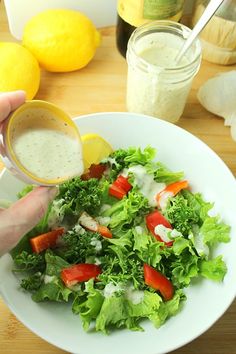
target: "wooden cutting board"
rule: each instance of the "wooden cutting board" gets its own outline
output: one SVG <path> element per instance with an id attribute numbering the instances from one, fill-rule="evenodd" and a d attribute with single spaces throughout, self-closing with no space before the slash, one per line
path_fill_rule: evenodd
<path id="1" fill-rule="evenodd" d="M 115 46 L 115 27 L 101 29 L 103 41 L 93 61 L 85 68 L 77 72 L 57 74 L 42 72 L 42 76 L 40 88 L 36 98 L 50 101 L 60 106 L 72 116 L 105 111 L 125 111 L 125 95 L 127 66 L 125 61 L 118 53 Z M 236 176 L 236 143 L 232 141 L 228 127 L 224 126 L 223 120 L 206 111 L 197 101 L 196 92 L 200 85 L 217 73 L 236 69 L 236 66 L 225 67 L 203 62 L 200 71 L 194 81 L 184 113 L 178 124 L 180 126 L 197 136 L 207 144 L 217 153 Z M 64 353 L 63 351 L 49 344 L 35 335 L 19 322 L 0 298 L 0 354 L 20 353 L 29 354 L 43 354 Z M 210 329 L 204 334 L 189 344 L 173 352 L 177 354 L 236 354 L 236 302 L 234 302 L 222 318 Z M 5 11 L 2 2 L 0 2 L 0 41 L 15 41 L 9 32 Z M 0 164 L 0 169 L 4 166 Z"/>

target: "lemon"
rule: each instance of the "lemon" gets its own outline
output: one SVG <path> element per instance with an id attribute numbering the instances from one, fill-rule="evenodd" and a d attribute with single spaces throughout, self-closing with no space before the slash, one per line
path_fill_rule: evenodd
<path id="1" fill-rule="evenodd" d="M 39 65 L 37 61 L 33 55 L 27 49 L 20 45 L 16 43 L 10 42 L 0 42 L 0 91 L 12 91 L 20 89 L 25 90 L 27 99 L 31 99 L 34 97 L 38 90 L 40 82 L 40 72 Z"/>
<path id="2" fill-rule="evenodd" d="M 90 133 L 92 134 L 88 134 L 81 136 L 82 143 L 83 149 L 83 154 L 85 169 L 89 168 L 92 164 L 97 164 L 103 159 L 109 155 L 113 150 L 110 144 L 100 136 L 97 134 Z"/>
<path id="3" fill-rule="evenodd" d="M 86 66 L 92 59 L 100 42 L 100 34 L 96 29 L 91 20 L 83 14 L 77 11 L 62 9 L 49 9 L 36 15 L 29 20 L 24 28 L 22 44 L 31 51 L 38 60 L 41 67 L 53 72 L 67 72 L 77 70 Z"/>

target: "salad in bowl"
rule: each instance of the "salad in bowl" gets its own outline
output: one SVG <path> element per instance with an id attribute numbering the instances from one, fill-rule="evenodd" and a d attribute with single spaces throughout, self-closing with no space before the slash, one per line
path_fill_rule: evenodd
<path id="1" fill-rule="evenodd" d="M 98 164 L 92 164 L 86 173 L 59 186 L 59 194 L 49 207 L 43 219 L 20 243 L 12 252 L 16 271 L 28 274 L 21 281 L 21 287 L 26 290 L 32 292 L 32 299 L 37 302 L 44 301 L 70 302 L 73 313 L 79 314 L 85 330 L 93 329 L 107 333 L 115 328 L 121 329 L 142 330 L 141 322 L 146 317 L 158 328 L 170 317 L 177 313 L 186 299 L 184 288 L 190 285 L 192 280 L 200 276 L 216 281 L 222 281 L 227 271 L 226 265 L 221 255 L 211 257 L 211 249 L 220 242 L 229 242 L 230 227 L 220 220 L 220 216 L 210 216 L 209 212 L 214 205 L 205 201 L 199 193 L 192 193 L 189 188 L 189 182 L 183 179 L 183 172 L 172 172 L 159 162 L 154 162 L 155 150 L 151 147 L 141 148 L 131 147 L 116 150 Z M 27 186 L 18 196 L 23 196 L 34 187 Z"/>

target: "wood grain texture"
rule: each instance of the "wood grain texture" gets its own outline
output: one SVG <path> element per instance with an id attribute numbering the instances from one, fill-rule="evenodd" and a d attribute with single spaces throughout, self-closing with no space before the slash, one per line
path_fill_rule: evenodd
<path id="1" fill-rule="evenodd" d="M 57 74 L 42 71 L 41 84 L 36 98 L 47 100 L 59 105 L 72 116 L 105 111 L 125 111 L 125 95 L 127 66 L 125 61 L 118 53 L 115 46 L 115 28 L 110 28 L 101 29 L 103 39 L 101 47 L 97 51 L 95 58 L 87 67 L 77 72 Z M 203 62 L 200 71 L 194 81 L 184 113 L 178 124 L 180 126 L 198 137 L 213 149 L 223 160 L 236 177 L 236 144 L 230 137 L 229 128 L 224 126 L 224 121 L 205 110 L 197 101 L 196 94 L 199 87 L 202 83 L 219 72 L 234 70 L 236 66 L 225 67 Z M 65 352 L 49 344 L 35 335 L 16 319 L 4 303 L 0 299 L 0 353 L 5 354 L 21 353 L 30 354 L 59 354 Z M 217 321 L 208 331 L 197 339 L 172 353 L 176 354 L 236 354 L 236 302 L 234 302 L 222 318 Z M 15 41 L 9 33 L 4 6 L 0 1 L 0 41 Z M 0 169 L 4 166 L 0 163 Z"/>

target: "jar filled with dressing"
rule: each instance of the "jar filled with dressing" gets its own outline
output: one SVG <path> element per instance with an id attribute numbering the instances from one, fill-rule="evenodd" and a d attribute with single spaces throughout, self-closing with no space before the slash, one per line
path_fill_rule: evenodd
<path id="1" fill-rule="evenodd" d="M 197 39 L 178 63 L 175 59 L 191 32 L 191 29 L 179 23 L 171 21 L 156 21 L 139 27 L 134 31 L 128 43 L 127 58 L 128 65 L 127 88 L 127 107 L 128 111 L 152 116 L 174 123 L 178 121 L 183 112 L 193 79 L 199 69 L 201 61 L 201 48 L 200 41 Z"/>
<path id="2" fill-rule="evenodd" d="M 81 138 L 77 126 L 69 116 L 57 106 L 45 101 L 33 100 L 25 103 L 12 113 L 4 123 L 0 144 L 0 149 L 3 162 L 8 169 L 19 178 L 27 183 L 43 185 L 54 185 L 62 183 L 67 180 L 83 173 L 84 169 Z"/>

